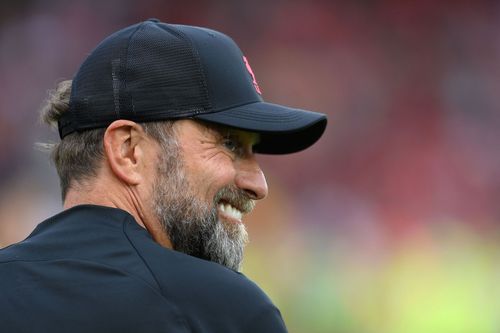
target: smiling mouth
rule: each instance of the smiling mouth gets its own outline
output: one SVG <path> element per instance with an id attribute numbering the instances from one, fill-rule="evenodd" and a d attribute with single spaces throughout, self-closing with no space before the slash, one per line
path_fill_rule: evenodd
<path id="1" fill-rule="evenodd" d="M 241 224 L 244 213 L 242 212 L 238 209 L 230 204 L 226 203 L 219 203 L 218 205 L 218 209 L 219 215 L 226 218 L 227 219 L 232 220 Z"/>

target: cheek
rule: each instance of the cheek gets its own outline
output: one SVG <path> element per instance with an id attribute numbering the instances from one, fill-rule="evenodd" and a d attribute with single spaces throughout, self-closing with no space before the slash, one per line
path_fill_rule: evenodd
<path id="1" fill-rule="evenodd" d="M 155 158 L 150 159 L 155 162 L 149 164 L 147 169 L 145 169 L 143 174 L 144 176 L 144 185 L 141 189 L 145 194 L 148 198 L 151 198 L 154 193 L 155 184 L 157 184 L 161 175 L 158 170 L 158 163 L 162 162 Z"/>
<path id="2" fill-rule="evenodd" d="M 192 173 L 194 182 L 193 181 L 194 190 L 206 199 L 211 202 L 218 191 L 222 188 L 229 185 L 234 185 L 235 174 L 235 170 L 232 163 L 221 163 L 212 165 L 210 164 L 206 163 Z"/>

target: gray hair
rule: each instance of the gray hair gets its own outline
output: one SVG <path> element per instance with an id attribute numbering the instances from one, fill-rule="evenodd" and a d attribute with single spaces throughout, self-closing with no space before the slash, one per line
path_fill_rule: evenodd
<path id="1" fill-rule="evenodd" d="M 60 180 L 60 184 L 62 199 L 64 200 L 69 189 L 76 184 L 89 180 L 96 176 L 103 159 L 103 139 L 106 128 L 99 128 L 80 132 L 75 132 L 65 136 L 59 143 L 52 143 L 38 144 L 39 147 L 50 152 L 51 158 L 55 165 Z M 67 80 L 59 83 L 55 89 L 49 92 L 49 96 L 41 110 L 41 121 L 56 129 L 58 121 L 63 114 L 68 111 L 70 98 L 72 81 Z M 150 122 L 141 124 L 146 134 L 159 142 L 162 147 L 172 147 L 172 143 L 175 142 L 175 138 L 172 121 L 162 121 L 160 122 Z"/>

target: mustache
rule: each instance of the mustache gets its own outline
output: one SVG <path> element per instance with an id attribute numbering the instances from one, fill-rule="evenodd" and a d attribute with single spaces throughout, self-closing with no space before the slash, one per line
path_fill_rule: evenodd
<path id="1" fill-rule="evenodd" d="M 214 198 L 214 204 L 215 206 L 220 203 L 224 203 L 229 204 L 234 207 L 240 211 L 244 214 L 248 214 L 254 209 L 256 204 L 255 200 L 251 199 L 247 193 L 243 190 L 233 185 L 229 185 L 220 189 L 216 194 Z"/>

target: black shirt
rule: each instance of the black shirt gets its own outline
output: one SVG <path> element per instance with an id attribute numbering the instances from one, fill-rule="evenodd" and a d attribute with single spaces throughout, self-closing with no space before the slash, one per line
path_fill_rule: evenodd
<path id="1" fill-rule="evenodd" d="M 248 333 L 287 332 L 278 310 L 258 286 L 241 274 L 217 264 L 164 248 L 154 242 L 146 230 L 139 226 L 130 214 L 122 210 L 100 206 L 82 205 L 67 210 L 41 223 L 26 240 L 0 250 L 0 331 L 5 332 L 179 332 L 244 332 Z"/>

